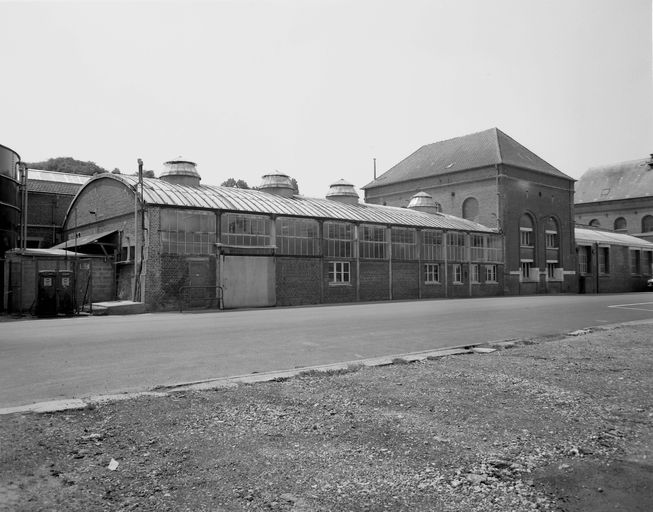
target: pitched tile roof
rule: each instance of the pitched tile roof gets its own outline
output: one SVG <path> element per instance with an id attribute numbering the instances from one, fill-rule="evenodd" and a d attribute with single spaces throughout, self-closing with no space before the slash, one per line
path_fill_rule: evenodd
<path id="1" fill-rule="evenodd" d="M 638 159 L 590 168 L 584 173 L 576 184 L 575 197 L 575 204 L 653 196 L 653 167 L 649 164 L 653 159 L 649 158 Z"/>
<path id="2" fill-rule="evenodd" d="M 423 146 L 376 179 L 362 188 L 368 189 L 404 181 L 445 174 L 456 171 L 500 164 L 504 164 L 527 169 L 572 180 L 571 178 L 520 144 L 497 128 L 492 128 L 487 130 Z"/>

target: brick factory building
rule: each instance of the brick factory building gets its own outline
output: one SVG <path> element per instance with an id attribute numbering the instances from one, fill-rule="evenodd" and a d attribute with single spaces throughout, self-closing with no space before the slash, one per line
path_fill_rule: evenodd
<path id="1" fill-rule="evenodd" d="M 653 242 L 653 154 L 650 157 L 591 168 L 587 170 L 576 184 L 575 205 L 575 216 L 577 223 L 612 230 L 618 233 L 630 234 Z"/>
<path id="2" fill-rule="evenodd" d="M 359 203 L 354 187 L 343 181 L 333 184 L 325 200 L 295 196 L 290 178 L 277 172 L 264 176 L 259 190 L 202 185 L 194 162 L 175 160 L 166 163 L 160 178 L 144 178 L 141 203 L 138 177 L 100 174 L 85 184 L 69 208 L 64 228 L 68 240 L 56 247 L 97 253 L 110 248 L 116 260 L 116 297 L 122 299 L 141 298 L 151 310 L 177 308 L 183 299 L 197 305 L 221 298 L 225 308 L 444 297 L 492 296 L 503 294 L 503 239 L 495 230 L 474 222 L 443 213 L 428 195 L 420 194 L 407 209 Z"/>
<path id="3" fill-rule="evenodd" d="M 548 163 L 497 128 L 492 129 L 423 146 L 363 188 L 366 203 L 371 203 L 405 207 L 416 192 L 425 191 L 442 206 L 443 212 L 479 222 L 503 233 L 505 242 L 504 293 L 510 295 L 522 294 L 574 292 L 578 290 L 573 213 L 574 180 Z"/>

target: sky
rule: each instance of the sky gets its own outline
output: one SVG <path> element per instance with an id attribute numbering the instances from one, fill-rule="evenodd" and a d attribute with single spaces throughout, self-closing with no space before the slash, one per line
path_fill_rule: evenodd
<path id="1" fill-rule="evenodd" d="M 196 162 L 204 184 L 218 185 L 231 176 L 257 186 L 266 172 L 279 171 L 297 179 L 301 194 L 324 198 L 331 183 L 343 178 L 359 188 L 372 181 L 374 157 L 378 176 L 423 145 L 496 127 L 574 179 L 593 166 L 647 157 L 653 151 L 652 0 L 233 0 L 194 2 L 116 1 L 112 2 L 0 1 L 0 78 L 0 143 L 17 151 L 25 162 L 33 162 L 64 155 L 128 173 L 137 171 L 137 158 L 158 175 L 166 161 L 180 157 Z"/>

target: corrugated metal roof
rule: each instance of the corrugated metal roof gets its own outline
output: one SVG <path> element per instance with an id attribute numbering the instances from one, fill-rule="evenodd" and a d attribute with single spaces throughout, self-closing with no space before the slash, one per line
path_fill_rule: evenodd
<path id="1" fill-rule="evenodd" d="M 88 181 L 92 176 L 69 173 L 57 172 L 33 169 L 28 169 L 28 178 L 32 180 L 49 181 L 53 182 L 72 183 L 82 185 Z"/>
<path id="2" fill-rule="evenodd" d="M 653 170 L 648 164 L 649 158 L 637 159 L 588 169 L 576 184 L 575 199 L 576 204 L 600 201 L 606 201 L 653 196 Z"/>
<path id="3" fill-rule="evenodd" d="M 84 175 L 46 171 L 42 170 L 28 169 L 28 190 L 31 192 L 68 195 L 75 195 L 79 190 L 91 177 Z"/>
<path id="4" fill-rule="evenodd" d="M 118 232 L 117 230 L 109 230 L 111 231 L 106 231 L 74 238 L 67 240 L 66 241 L 51 247 L 50 249 L 70 249 L 75 247 L 79 247 L 93 243 L 106 236 L 114 234 Z"/>
<path id="5" fill-rule="evenodd" d="M 587 243 L 593 243 L 628 246 L 653 250 L 653 243 L 644 240 L 630 235 L 619 233 L 575 227 L 575 234 L 576 242 Z"/>
<path id="6" fill-rule="evenodd" d="M 270 214 L 307 217 L 379 224 L 485 232 L 495 231 L 475 222 L 444 214 L 432 214 L 401 208 L 360 203 L 356 205 L 347 204 L 325 199 L 308 198 L 298 195 L 291 198 L 285 198 L 256 190 L 206 185 L 190 186 L 173 184 L 154 178 L 144 178 L 144 199 L 147 204 L 185 208 L 198 208 L 215 209 L 248 213 Z M 131 188 L 138 184 L 138 178 L 133 176 L 111 175 L 103 175 L 93 178 L 93 182 L 102 179 L 112 179 L 120 181 Z"/>
<path id="7" fill-rule="evenodd" d="M 403 181 L 434 176 L 467 169 L 503 164 L 532 170 L 572 180 L 571 178 L 520 144 L 497 128 L 492 128 L 487 130 L 423 146 L 376 179 L 362 188 L 369 189 Z"/>

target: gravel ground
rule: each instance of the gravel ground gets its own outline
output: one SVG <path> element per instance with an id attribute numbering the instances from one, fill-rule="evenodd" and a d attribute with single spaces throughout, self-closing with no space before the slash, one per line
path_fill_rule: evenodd
<path id="1" fill-rule="evenodd" d="M 289 511 L 376 510 L 445 511 L 508 511 L 547 510 L 600 512 L 610 510 L 649 511 L 653 500 L 653 349 L 650 324 L 602 330 L 562 339 L 531 340 L 488 354 L 459 355 L 421 362 L 324 374 L 309 374 L 288 380 L 209 391 L 176 393 L 167 398 L 141 398 L 54 414 L 16 414 L 0 417 L 0 509 L 27 511 L 147 510 L 204 511 L 268 510 Z"/>

